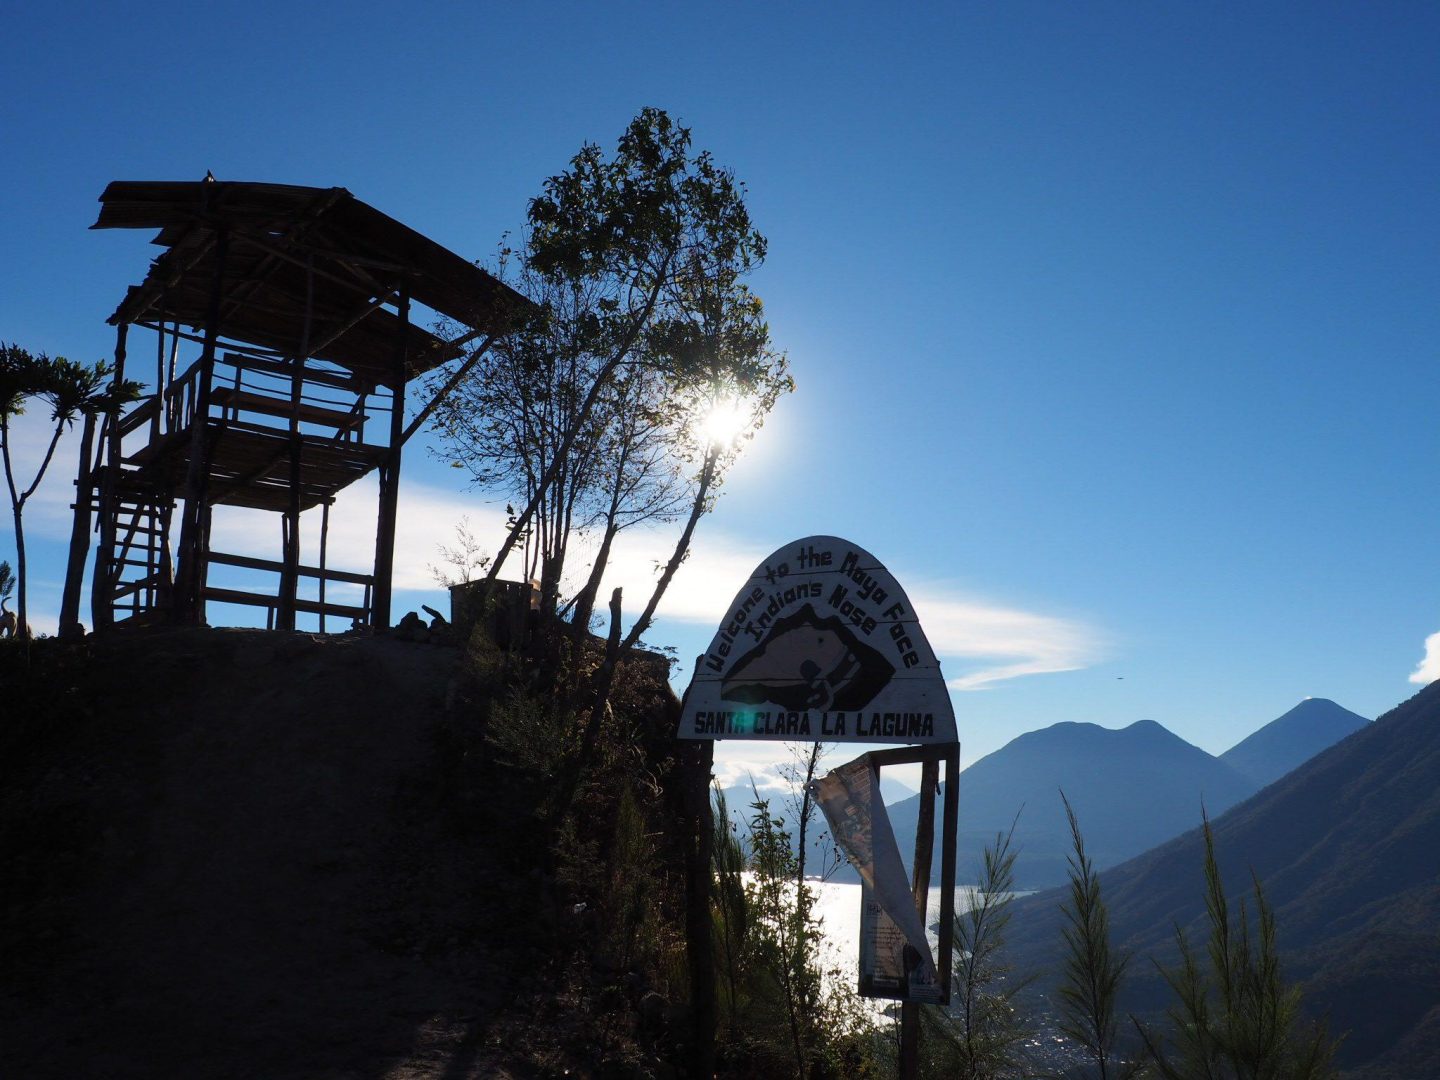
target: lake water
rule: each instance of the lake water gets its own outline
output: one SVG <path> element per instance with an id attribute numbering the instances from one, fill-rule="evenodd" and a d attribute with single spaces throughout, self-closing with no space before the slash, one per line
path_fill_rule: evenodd
<path id="1" fill-rule="evenodd" d="M 817 895 L 815 914 L 821 919 L 825 942 L 825 968 L 838 967 L 843 978 L 853 985 L 857 975 L 859 947 L 862 885 L 812 880 L 807 882 Z M 935 929 L 938 922 L 942 889 L 935 887 L 930 889 L 925 918 L 928 939 L 938 962 L 938 935 Z M 957 915 L 968 910 L 974 902 L 977 890 L 971 887 L 957 887 L 955 897 L 955 911 Z M 1030 893 L 1015 893 L 1020 897 Z"/>
<path id="2" fill-rule="evenodd" d="M 862 886 L 857 883 L 824 882 L 812 880 L 807 883 L 818 893 L 815 912 L 822 920 L 827 943 L 846 951 L 852 962 L 858 955 Z M 926 918 L 927 931 L 933 949 L 938 945 L 937 935 L 929 929 L 938 921 L 942 891 L 939 887 L 930 889 Z M 956 914 L 969 909 L 973 889 L 956 888 Z"/>

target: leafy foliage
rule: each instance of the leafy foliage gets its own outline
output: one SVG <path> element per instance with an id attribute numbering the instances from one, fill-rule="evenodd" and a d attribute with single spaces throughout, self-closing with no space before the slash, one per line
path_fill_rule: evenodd
<path id="1" fill-rule="evenodd" d="M 1254 919 L 1243 897 L 1233 917 L 1216 859 L 1213 834 L 1208 819 L 1204 820 L 1206 908 L 1210 931 L 1207 947 L 1209 971 L 1204 971 L 1182 929 L 1176 930 L 1181 956 L 1179 967 L 1161 971 L 1177 1002 L 1168 1012 L 1172 1031 L 1167 1039 L 1137 1025 L 1158 1075 L 1166 1080 L 1186 1080 L 1197 1076 L 1242 1080 L 1321 1080 L 1336 1075 L 1331 1063 L 1337 1045 L 1322 1025 L 1306 1025 L 1300 1018 L 1300 991 L 1282 980 L 1278 958 L 1275 918 L 1264 897 L 1258 878 L 1254 879 Z"/>
<path id="2" fill-rule="evenodd" d="M 489 566 L 490 558 L 473 532 L 467 518 L 462 517 L 455 527 L 456 538 L 453 547 L 442 544 L 437 546 L 441 564 L 427 564 L 427 570 L 434 581 L 444 589 L 471 582 Z"/>
<path id="3" fill-rule="evenodd" d="M 772 350 L 761 303 L 740 281 L 764 259 L 766 242 L 750 221 L 742 186 L 706 152 L 693 152 L 690 132 L 659 109 L 646 108 L 630 123 L 611 154 L 589 142 L 530 204 L 527 231 L 517 249 L 503 248 L 500 269 L 536 301 L 542 315 L 496 348 L 435 414 L 447 453 L 478 485 L 503 490 L 520 504 L 486 577 L 493 581 L 517 544 L 527 542 L 527 574 L 540 570 L 542 611 L 557 611 L 572 530 L 597 529 L 602 544 L 575 602 L 576 625 L 586 630 L 614 534 L 631 523 L 685 517 L 685 526 L 648 602 L 620 649 L 627 652 L 639 638 L 689 548 L 696 522 L 711 506 L 727 465 L 790 384 L 784 357 Z M 736 402 L 745 410 L 744 437 L 732 441 L 696 438 L 702 419 L 717 401 Z"/>
<path id="4" fill-rule="evenodd" d="M 956 1077 L 962 1080 L 997 1080 L 1027 1076 L 1029 1065 L 1023 1048 L 1032 1032 L 1016 1002 L 1032 980 L 1015 976 L 1004 957 L 1006 931 L 1011 917 L 1016 851 L 1012 846 L 1014 826 L 1009 832 L 997 835 L 984 851 L 982 875 L 967 911 L 955 916 L 956 966 L 950 1011 L 923 1009 L 926 1037 L 922 1050 L 927 1062 L 927 1075 Z"/>
<path id="5" fill-rule="evenodd" d="M 815 892 L 798 874 L 799 862 L 785 820 L 772 815 L 768 800 L 755 797 L 745 846 L 730 826 L 723 794 L 716 793 L 714 912 L 722 1007 L 721 1060 L 728 1074 L 751 1077 L 844 1077 L 874 1075 L 873 1021 L 840 972 L 825 969 L 823 927 L 814 914 Z"/>
<path id="6" fill-rule="evenodd" d="M 1061 1007 L 1060 1030 L 1081 1047 L 1094 1075 L 1102 1079 L 1135 1076 L 1138 1066 L 1117 1051 L 1119 1024 L 1115 1003 L 1130 957 L 1111 950 L 1108 911 L 1103 901 L 1098 875 L 1088 855 L 1076 815 L 1063 790 L 1061 794 L 1074 848 L 1069 859 L 1069 898 L 1062 907 L 1065 954 L 1062 982 L 1057 992 Z"/>

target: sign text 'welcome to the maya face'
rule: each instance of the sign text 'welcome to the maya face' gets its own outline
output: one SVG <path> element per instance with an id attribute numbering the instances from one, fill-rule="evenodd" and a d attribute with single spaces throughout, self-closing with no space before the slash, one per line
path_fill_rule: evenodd
<path id="1" fill-rule="evenodd" d="M 697 739 L 727 738 L 888 743 L 952 743 L 957 739 L 953 709 L 936 659 L 905 594 L 888 570 L 863 548 L 836 537 L 818 535 L 785 545 L 760 564 L 737 594 L 696 671 L 685 698 L 679 737 Z"/>

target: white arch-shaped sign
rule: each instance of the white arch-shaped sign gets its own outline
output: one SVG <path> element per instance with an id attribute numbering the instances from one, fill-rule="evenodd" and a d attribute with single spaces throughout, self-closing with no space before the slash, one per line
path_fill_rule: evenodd
<path id="1" fill-rule="evenodd" d="M 689 739 L 741 739 L 856 742 L 875 744 L 950 744 L 958 741 L 953 707 L 938 664 L 907 596 L 888 570 L 862 547 L 834 536 L 812 536 L 783 546 L 761 563 L 741 588 L 705 654 L 700 657 L 684 701 L 678 737 Z"/>

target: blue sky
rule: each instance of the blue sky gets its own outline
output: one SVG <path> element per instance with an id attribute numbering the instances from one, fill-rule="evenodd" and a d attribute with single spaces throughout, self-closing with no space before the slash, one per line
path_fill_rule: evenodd
<path id="1" fill-rule="evenodd" d="M 1067 719 L 1119 726 L 1148 717 L 1216 753 L 1311 694 L 1373 716 L 1406 697 L 1440 619 L 1435 478 L 1440 459 L 1440 210 L 1440 13 L 1424 5 L 985 4 L 900 12 L 875 5 L 412 5 L 151 5 L 105 10 L 59 2 L 11 11 L 0 83 L 0 338 L 85 360 L 109 354 L 113 333 L 103 322 L 154 252 L 141 232 L 88 232 L 108 180 L 217 177 L 340 186 L 470 258 L 484 258 L 584 139 L 610 143 L 641 105 L 666 107 L 745 182 L 771 257 L 753 280 L 798 383 L 732 477 L 652 638 L 693 657 L 755 560 L 794 537 L 834 532 L 868 547 L 897 573 L 927 621 L 955 693 L 967 761 L 1032 728 Z M 453 472 L 411 453 L 402 585 L 424 588 L 424 566 L 462 512 L 484 527 L 496 507 L 453 487 Z M 35 626 L 52 621 L 73 440 L 35 507 Z M 638 594 L 662 537 L 632 546 L 627 596 Z M 1440 677 L 1440 637 L 1434 638 L 1425 675 Z"/>

